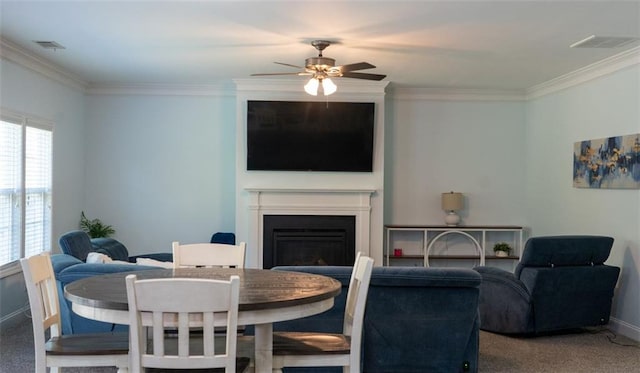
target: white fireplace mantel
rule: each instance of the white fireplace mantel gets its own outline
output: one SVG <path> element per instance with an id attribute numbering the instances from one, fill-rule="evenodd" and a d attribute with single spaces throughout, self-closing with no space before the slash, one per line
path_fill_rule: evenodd
<path id="1" fill-rule="evenodd" d="M 255 188 L 244 188 L 248 195 L 248 201 L 247 205 L 249 221 L 247 247 L 256 247 L 254 262 L 258 264 L 259 269 L 263 267 L 263 253 L 264 215 L 332 215 L 355 216 L 356 225 L 355 248 L 356 252 L 360 251 L 369 256 L 371 229 L 371 196 L 377 191 L 373 189 L 317 189 Z"/>

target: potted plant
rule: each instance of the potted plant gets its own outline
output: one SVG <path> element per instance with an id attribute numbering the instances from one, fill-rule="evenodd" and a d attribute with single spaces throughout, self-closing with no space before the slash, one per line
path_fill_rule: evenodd
<path id="1" fill-rule="evenodd" d="M 511 246 L 508 244 L 504 242 L 499 242 L 494 245 L 493 250 L 496 256 L 501 257 L 505 257 L 509 256 L 512 250 Z"/>
<path id="2" fill-rule="evenodd" d="M 115 231 L 111 225 L 106 225 L 102 223 L 100 219 L 94 219 L 90 220 L 86 218 L 86 217 L 83 211 L 81 215 L 80 225 L 81 229 L 88 233 L 88 235 L 92 238 L 108 237 L 115 233 Z"/>

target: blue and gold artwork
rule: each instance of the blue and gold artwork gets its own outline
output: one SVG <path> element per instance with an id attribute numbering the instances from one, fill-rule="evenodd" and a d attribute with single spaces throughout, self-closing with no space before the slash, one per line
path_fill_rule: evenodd
<path id="1" fill-rule="evenodd" d="M 581 141 L 574 144 L 573 186 L 579 188 L 624 189 L 640 189 L 640 134 L 636 134 Z"/>

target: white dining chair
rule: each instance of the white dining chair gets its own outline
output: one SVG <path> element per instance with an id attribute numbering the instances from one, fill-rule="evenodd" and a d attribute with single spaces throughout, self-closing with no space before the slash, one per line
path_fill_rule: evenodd
<path id="1" fill-rule="evenodd" d="M 126 285 L 129 308 L 129 316 L 131 347 L 131 363 L 132 371 L 139 372 L 146 368 L 181 369 L 206 369 L 219 368 L 215 372 L 244 372 L 249 364 L 249 358 L 236 358 L 237 344 L 237 329 L 239 296 L 239 276 L 231 276 L 229 281 L 190 278 L 138 279 L 135 274 L 126 276 Z M 216 323 L 226 325 L 227 333 L 214 337 L 214 327 Z M 167 337 L 165 330 L 177 328 L 177 337 Z M 195 334 L 189 329 L 194 326 L 201 327 L 203 334 Z M 151 341 L 147 340 L 147 331 Z"/>
<path id="2" fill-rule="evenodd" d="M 246 245 L 245 241 L 235 245 L 211 243 L 199 243 L 182 245 L 178 242 L 172 242 L 173 256 L 173 262 L 174 268 L 219 267 L 227 268 L 231 267 L 238 268 L 244 268 Z"/>
<path id="3" fill-rule="evenodd" d="M 58 372 L 58 367 L 83 367 L 116 366 L 120 373 L 128 372 L 129 337 L 127 333 L 101 333 L 61 335 L 62 329 L 58 294 L 50 254 L 47 252 L 20 260 L 25 280 L 30 305 L 33 327 L 35 354 L 35 372 L 40 373 L 45 373 L 48 366 L 51 373 Z M 50 338 L 46 340 L 45 332 L 49 330 Z"/>
<path id="4" fill-rule="evenodd" d="M 343 333 L 304 332 L 273 331 L 273 364 L 274 372 L 286 367 L 319 367 L 342 366 L 344 372 L 361 373 L 361 353 L 362 331 L 366 302 L 374 260 L 358 252 L 350 280 L 346 301 L 343 325 Z M 242 336 L 241 341 L 241 348 L 244 355 L 250 356 L 254 353 L 253 348 L 253 338 L 249 336 Z"/>

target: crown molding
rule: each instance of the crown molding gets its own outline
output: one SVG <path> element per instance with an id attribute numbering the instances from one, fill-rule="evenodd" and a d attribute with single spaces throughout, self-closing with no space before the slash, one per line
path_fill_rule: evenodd
<path id="1" fill-rule="evenodd" d="M 136 95 L 159 96 L 206 96 L 229 97 L 235 97 L 235 89 L 224 84 L 132 84 L 90 84 L 86 89 L 86 93 L 92 95 Z"/>
<path id="2" fill-rule="evenodd" d="M 419 88 L 397 87 L 390 90 L 389 96 L 394 99 L 400 100 L 415 101 L 431 100 L 440 101 L 526 101 L 525 92 L 520 90 L 474 89 L 469 88 L 465 89 L 461 88 Z"/>
<path id="3" fill-rule="evenodd" d="M 636 47 L 615 55 L 553 79 L 530 88 L 526 90 L 526 96 L 527 100 L 533 99 L 548 95 L 592 80 L 640 63 L 640 47 Z"/>
<path id="4" fill-rule="evenodd" d="M 56 65 L 46 60 L 36 56 L 10 42 L 4 38 L 0 37 L 0 58 L 13 62 L 23 67 L 30 69 L 55 81 L 76 89 L 83 90 L 87 87 L 87 83 L 76 75 L 71 73 Z"/>

